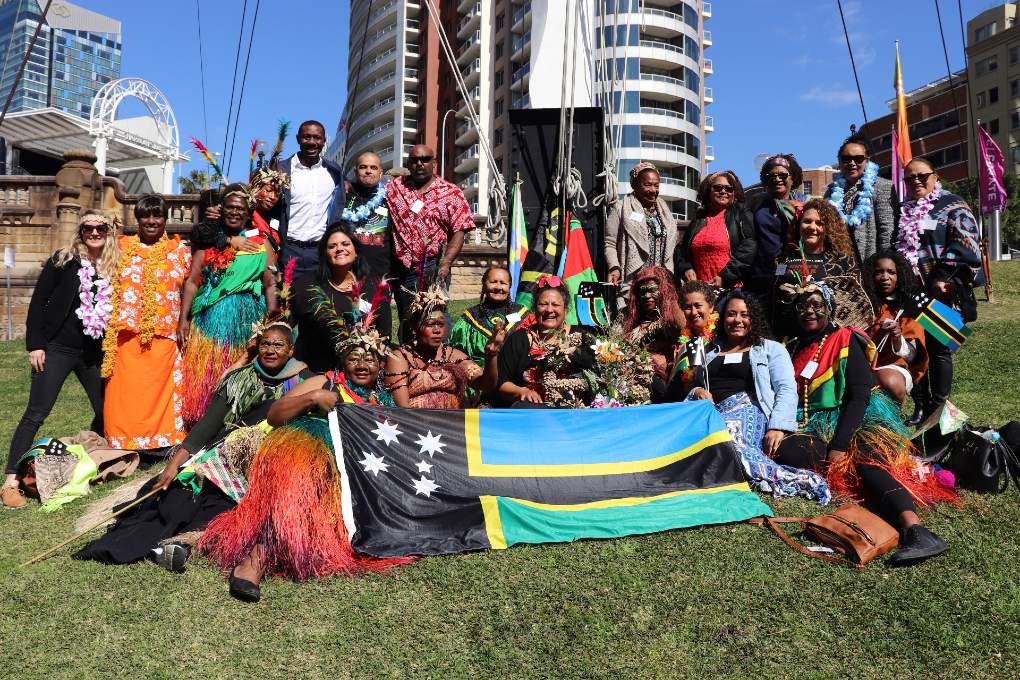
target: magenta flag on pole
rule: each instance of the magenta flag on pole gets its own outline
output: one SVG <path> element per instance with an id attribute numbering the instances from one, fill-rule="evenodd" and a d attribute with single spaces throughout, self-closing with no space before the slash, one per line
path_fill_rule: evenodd
<path id="1" fill-rule="evenodd" d="M 979 159 L 979 188 L 980 208 L 982 213 L 989 213 L 1005 209 L 1007 201 L 1003 178 L 1004 159 L 1001 150 L 986 130 L 978 125 Z"/>

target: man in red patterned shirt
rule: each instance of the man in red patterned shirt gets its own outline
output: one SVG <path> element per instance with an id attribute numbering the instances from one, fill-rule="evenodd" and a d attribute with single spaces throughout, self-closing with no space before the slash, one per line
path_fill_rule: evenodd
<path id="1" fill-rule="evenodd" d="M 405 318 L 415 291 L 436 281 L 448 287 L 451 269 L 463 245 L 466 232 L 475 228 L 473 213 L 461 189 L 451 182 L 435 175 L 435 152 L 428 146 L 419 144 L 411 147 L 407 164 L 410 175 L 388 182 L 386 197 L 392 224 L 392 234 L 395 259 L 391 270 L 399 318 Z"/>

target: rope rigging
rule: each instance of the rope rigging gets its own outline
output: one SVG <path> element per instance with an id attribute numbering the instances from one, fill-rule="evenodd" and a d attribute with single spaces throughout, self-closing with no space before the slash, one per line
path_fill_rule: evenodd
<path id="1" fill-rule="evenodd" d="M 205 80 L 204 73 L 204 62 L 202 32 L 201 29 L 202 24 L 200 6 L 200 0 L 196 0 L 196 7 L 198 34 L 198 43 L 200 63 L 200 77 L 202 96 L 203 127 L 204 135 L 203 139 L 208 140 L 208 127 Z"/>
<path id="2" fill-rule="evenodd" d="M 35 29 L 17 73 L 9 91 L 0 116 L 0 125 L 2 125 L 22 77 L 29 59 L 47 15 L 53 0 L 48 0 Z"/>
<path id="3" fill-rule="evenodd" d="M 869 122 L 865 107 L 864 101 L 853 53 L 851 46 L 844 15 L 841 0 L 837 0 L 837 5 L 842 24 L 845 39 L 849 55 L 861 107 L 865 123 Z"/>
<path id="4" fill-rule="evenodd" d="M 244 0 L 242 10 L 234 69 L 232 80 L 232 84 L 231 93 L 228 105 L 228 114 L 223 145 L 223 152 L 226 152 L 230 137 L 231 121 L 233 113 L 234 98 L 237 81 L 237 73 L 239 65 L 242 42 L 243 42 L 244 25 L 247 7 L 247 0 Z M 226 181 L 225 176 L 222 180 Z"/>
<path id="5" fill-rule="evenodd" d="M 939 31 L 942 44 L 950 89 L 953 99 L 953 105 L 955 110 L 959 111 L 959 104 L 956 90 L 953 79 L 943 27 L 938 0 L 933 0 L 939 27 Z M 961 150 L 965 147 L 965 140 L 963 134 L 963 128 L 966 123 L 958 118 L 957 129 Z"/>
<path id="6" fill-rule="evenodd" d="M 353 129 L 354 112 L 351 108 L 354 95 L 358 90 L 364 61 L 365 47 L 369 25 L 371 24 L 372 18 L 373 3 L 369 1 L 368 5 L 365 23 L 360 42 L 360 46 L 357 70 L 355 75 L 354 86 L 348 89 L 348 97 L 341 115 L 347 114 L 346 126 L 347 134 L 344 139 L 339 155 L 341 167 L 346 168 L 347 158 L 347 148 L 350 137 L 350 133 Z"/>
<path id="7" fill-rule="evenodd" d="M 487 219 L 490 225 L 501 222 L 506 212 L 507 205 L 506 188 L 506 182 L 495 160 L 486 134 L 473 103 L 464 79 L 458 67 L 456 57 L 440 19 L 440 15 L 434 0 L 425 0 L 430 18 L 438 33 L 441 45 L 454 77 L 455 83 L 465 102 L 469 118 L 476 129 L 479 137 L 479 145 L 483 151 L 494 179 L 490 184 L 489 194 L 494 203 L 496 210 L 496 218 L 489 215 Z"/>
<path id="8" fill-rule="evenodd" d="M 260 0 L 256 0 L 251 29 L 249 35 L 249 39 L 244 70 L 242 76 L 240 93 L 238 98 L 237 107 L 234 123 L 234 129 L 231 136 L 230 151 L 227 160 L 226 172 L 229 175 L 231 163 L 236 141 L 237 128 L 239 121 L 241 109 L 243 103 L 246 81 L 254 37 L 260 5 Z"/>

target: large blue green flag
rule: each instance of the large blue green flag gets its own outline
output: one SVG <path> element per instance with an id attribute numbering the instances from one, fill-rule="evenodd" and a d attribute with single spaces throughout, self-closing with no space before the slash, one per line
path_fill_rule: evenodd
<path id="1" fill-rule="evenodd" d="M 565 542 L 585 538 L 609 538 L 701 525 L 734 522 L 772 513 L 747 484 L 727 426 L 709 401 L 609 409 L 546 410 L 487 409 L 459 411 L 386 408 L 343 405 L 331 414 L 331 428 L 343 487 L 344 519 L 355 550 L 379 557 L 446 554 L 485 548 L 501 549 L 519 543 Z"/>

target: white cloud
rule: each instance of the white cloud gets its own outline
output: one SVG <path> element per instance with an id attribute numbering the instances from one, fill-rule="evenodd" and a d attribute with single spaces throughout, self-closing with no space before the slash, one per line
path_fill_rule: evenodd
<path id="1" fill-rule="evenodd" d="M 855 103 L 858 99 L 856 91 L 851 89 L 825 88 L 816 86 L 801 95 L 800 100 L 805 101 L 819 103 L 831 107 L 840 107 Z"/>

